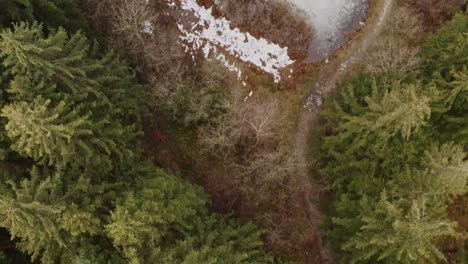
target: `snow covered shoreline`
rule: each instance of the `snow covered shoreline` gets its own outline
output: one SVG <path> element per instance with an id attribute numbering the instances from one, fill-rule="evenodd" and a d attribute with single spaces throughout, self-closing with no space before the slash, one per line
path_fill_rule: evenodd
<path id="1" fill-rule="evenodd" d="M 267 73 L 271 74 L 276 82 L 281 81 L 281 70 L 296 62 L 289 57 L 287 47 L 283 48 L 263 38 L 258 39 L 248 33 L 243 33 L 237 28 L 231 29 L 231 22 L 224 18 L 214 18 L 211 8 L 206 8 L 198 4 L 196 0 L 182 0 L 180 7 L 182 10 L 192 13 L 196 18 L 196 22 L 192 22 L 189 26 L 183 23 L 177 23 L 181 34 L 180 40 L 187 50 L 198 51 L 202 51 L 205 58 L 209 59 L 211 55 L 220 60 L 231 70 L 237 71 L 218 53 L 219 49 L 226 51 L 229 55 L 233 56 L 246 63 L 257 67 Z M 237 70 L 238 74 L 241 70 Z"/>
<path id="2" fill-rule="evenodd" d="M 231 21 L 223 17 L 214 17 L 212 7 L 208 8 L 201 5 L 195 0 L 184 0 L 178 1 L 168 0 L 168 6 L 180 10 L 183 14 L 179 19 L 177 24 L 181 33 L 180 42 L 195 60 L 195 54 L 202 54 L 207 60 L 216 59 L 220 61 L 231 71 L 235 72 L 239 79 L 242 79 L 242 72 L 237 65 L 239 61 L 246 63 L 272 75 L 276 83 L 282 80 L 281 71 L 295 63 L 288 53 L 288 47 L 282 47 L 267 40 L 268 36 L 264 38 L 257 38 L 248 32 L 243 32 L 239 29 L 232 27 Z M 363 25 L 362 19 L 366 16 L 369 0 L 287 0 L 299 10 L 307 15 L 314 29 L 314 36 L 309 49 L 309 62 L 317 62 L 326 60 L 349 39 L 347 34 L 353 32 Z"/>

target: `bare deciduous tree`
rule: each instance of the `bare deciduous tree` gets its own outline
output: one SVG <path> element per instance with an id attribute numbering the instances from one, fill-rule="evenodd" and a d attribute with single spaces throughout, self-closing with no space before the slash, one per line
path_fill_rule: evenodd
<path id="1" fill-rule="evenodd" d="M 90 16 L 95 28 L 103 30 L 107 35 L 108 45 L 127 54 L 137 71 L 144 76 L 147 81 L 153 86 L 152 92 L 153 96 L 157 99 L 165 98 L 181 87 L 190 86 L 192 79 L 189 78 L 190 64 L 185 62 L 187 57 L 182 47 L 177 43 L 178 39 L 177 27 L 175 29 L 175 24 L 165 23 L 164 10 L 160 9 L 166 5 L 159 5 L 143 0 L 109 0 L 97 1 L 87 0 L 88 9 L 98 10 Z"/>
<path id="2" fill-rule="evenodd" d="M 204 146 L 206 151 L 215 155 L 218 161 L 223 163 L 229 173 L 228 177 L 223 177 L 224 185 L 229 187 L 229 194 L 218 194 L 217 197 L 225 195 L 240 202 L 240 211 L 254 218 L 265 230 L 265 236 L 269 246 L 275 250 L 290 250 L 298 246 L 299 241 L 308 236 L 313 236 L 313 224 L 308 217 L 304 205 L 300 202 L 307 187 L 299 176 L 305 165 L 288 142 L 284 124 L 285 118 L 281 111 L 278 100 L 270 94 L 255 92 L 252 97 L 248 97 L 248 93 L 243 89 L 238 87 L 233 92 L 232 106 L 233 112 L 221 122 L 213 126 L 208 126 L 200 129 L 200 141 Z M 226 188 L 222 188 L 222 192 L 226 192 Z"/>
<path id="3" fill-rule="evenodd" d="M 404 6 L 397 9 L 394 14 L 385 27 L 383 32 L 379 37 L 368 49 L 364 58 L 365 65 L 367 70 L 374 73 L 392 69 L 408 72 L 414 69 L 418 63 L 417 54 L 419 50 L 418 45 L 422 40 L 423 27 L 421 18 L 411 10 Z"/>
<path id="4" fill-rule="evenodd" d="M 267 141 L 275 137 L 284 117 L 280 112 L 278 103 L 275 98 L 265 93 L 259 94 L 249 97 L 247 93 L 243 92 L 238 89 L 232 90 L 231 111 L 220 123 L 214 125 L 201 128 L 199 135 L 200 140 L 206 151 L 221 154 L 225 157 L 237 153 L 239 149 L 251 149 L 257 145 L 266 144 Z"/>
<path id="5" fill-rule="evenodd" d="M 259 201 L 267 202 L 278 199 L 280 197 L 285 198 L 298 193 L 300 188 L 299 183 L 299 170 L 306 164 L 300 164 L 300 160 L 296 153 L 291 153 L 290 148 L 284 145 L 280 145 L 276 149 L 272 149 L 268 151 L 259 151 L 250 156 L 245 160 L 234 165 L 239 171 L 237 178 L 240 184 L 239 186 L 246 195 L 253 196 Z"/>
<path id="6" fill-rule="evenodd" d="M 417 66 L 418 62 L 417 55 L 419 49 L 415 48 L 409 47 L 400 41 L 389 41 L 386 37 L 375 42 L 370 50 L 366 53 L 365 60 L 366 70 L 372 73 L 382 72 L 388 70 L 399 70 L 403 72 L 408 72 L 412 70 Z"/>

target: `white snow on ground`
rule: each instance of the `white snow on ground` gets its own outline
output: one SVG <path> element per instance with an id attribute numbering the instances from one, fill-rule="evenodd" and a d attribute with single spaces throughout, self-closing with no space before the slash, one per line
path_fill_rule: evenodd
<path id="1" fill-rule="evenodd" d="M 143 30 L 142 31 L 149 34 L 153 34 L 154 30 L 154 25 L 149 21 L 144 21 L 143 28 Z"/>
<path id="2" fill-rule="evenodd" d="M 212 10 L 199 5 L 196 0 L 181 0 L 181 6 L 182 10 L 188 11 L 198 18 L 196 22 L 191 23 L 190 28 L 186 28 L 187 25 L 180 23 L 177 25 L 182 33 L 181 38 L 186 47 L 196 51 L 201 49 L 206 58 L 210 57 L 210 53 L 214 53 L 214 57 L 220 60 L 226 65 L 230 65 L 230 69 L 239 73 L 241 70 L 233 70 L 234 66 L 229 64 L 224 55 L 218 53 L 216 47 L 221 49 L 244 62 L 254 65 L 266 72 L 273 75 L 275 82 L 279 82 L 281 78 L 280 70 L 294 63 L 287 54 L 288 48 L 282 48 L 278 45 L 270 42 L 263 38 L 258 39 L 248 33 L 243 33 L 237 28 L 231 29 L 230 22 L 224 18 L 215 18 L 212 14 Z"/>
<path id="3" fill-rule="evenodd" d="M 230 71 L 236 73 L 238 79 L 240 80 L 242 77 L 242 71 L 233 64 L 228 61 L 224 54 L 221 53 L 217 54 L 217 52 L 217 51 L 214 47 L 213 53 L 217 55 L 216 56 L 215 58 L 223 63 L 224 66 Z"/>
<path id="4" fill-rule="evenodd" d="M 176 4 L 175 4 L 174 0 L 168 0 L 168 6 L 172 8 L 174 8 Z"/>

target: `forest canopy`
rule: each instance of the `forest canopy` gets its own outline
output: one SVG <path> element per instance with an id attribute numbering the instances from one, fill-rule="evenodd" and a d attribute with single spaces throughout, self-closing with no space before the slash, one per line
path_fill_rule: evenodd
<path id="1" fill-rule="evenodd" d="M 422 263 L 439 261 L 446 259 L 438 246 L 439 239 L 457 236 L 457 224 L 447 217 L 447 207 L 456 195 L 465 195 L 468 177 L 467 142 L 468 114 L 468 68 L 468 15 L 459 13 L 436 34 L 429 38 L 419 54 L 421 63 L 416 71 L 406 74 L 395 71 L 387 71 L 371 74 L 362 71 L 353 75 L 341 85 L 341 93 L 336 98 L 330 97 L 326 104 L 322 119 L 324 127 L 319 150 L 314 154 L 318 156 L 320 174 L 331 181 L 336 191 L 330 208 L 330 218 L 327 236 L 336 249 L 340 263 Z"/>
<path id="2" fill-rule="evenodd" d="M 177 9 L 183 1 L 133 0 L 0 0 L 0 263 L 144 264 L 148 263 L 179 264 L 406 263 L 466 263 L 468 152 L 468 18 L 465 0 L 377 1 L 368 8 L 369 15 L 356 23 L 361 26 L 333 56 L 315 65 L 306 60 L 315 31 L 303 13 L 289 2 L 276 0 L 191 0 L 190 5 L 211 18 L 229 22 L 233 33 L 248 32 L 257 42 L 281 48 L 291 63 L 277 73 L 289 76 L 281 82 L 217 46 L 194 52 L 181 42 L 182 23 L 194 26 L 190 8 Z M 373 14 L 381 9 L 390 16 L 385 19 Z M 200 54 L 214 47 L 214 55 Z"/>
<path id="3" fill-rule="evenodd" d="M 125 60 L 113 51 L 103 49 L 85 33 L 88 29 L 75 0 L 51 1 L 0 1 L 1 13 L 0 18 L 3 28 L 0 34 L 1 105 L 0 140 L 1 147 L 0 218 L 2 241 L 9 241 L 0 257 L 2 263 L 132 263 L 273 263 L 273 259 L 263 248 L 261 233 L 255 226 L 238 222 L 209 212 L 209 201 L 204 191 L 176 174 L 157 167 L 142 154 L 143 122 L 152 116 L 145 98 L 146 92 Z"/>

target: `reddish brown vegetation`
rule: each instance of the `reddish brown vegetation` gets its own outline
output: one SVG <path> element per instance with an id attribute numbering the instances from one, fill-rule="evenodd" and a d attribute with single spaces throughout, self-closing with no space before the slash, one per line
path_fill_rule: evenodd
<path id="1" fill-rule="evenodd" d="M 444 22 L 448 20 L 452 17 L 454 13 L 461 9 L 466 8 L 466 0 L 407 0 L 407 4 L 416 10 L 422 17 L 424 21 L 425 26 L 429 29 L 434 30 Z"/>
<path id="2" fill-rule="evenodd" d="M 157 128 L 153 130 L 153 132 L 151 136 L 152 136 L 152 140 L 157 143 L 159 143 L 163 141 L 164 137 L 164 136 L 161 130 Z"/>
<path id="3" fill-rule="evenodd" d="M 457 263 L 454 261 L 460 260 L 462 255 L 466 256 L 468 248 L 468 206 L 467 208 L 468 200 L 468 194 L 466 194 L 461 196 L 455 197 L 454 201 L 449 207 L 447 211 L 450 219 L 456 221 L 458 224 L 458 228 L 459 236 L 457 241 L 452 239 L 453 240 L 444 241 L 444 252 L 446 256 L 449 261 L 448 263 Z M 460 250 L 465 251 L 463 252 L 459 252 Z"/>

